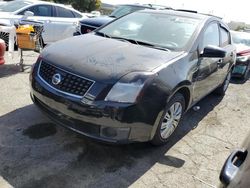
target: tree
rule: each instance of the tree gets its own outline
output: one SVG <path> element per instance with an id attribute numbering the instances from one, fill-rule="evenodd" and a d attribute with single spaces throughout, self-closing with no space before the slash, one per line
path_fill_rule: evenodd
<path id="1" fill-rule="evenodd" d="M 54 1 L 56 3 L 67 4 L 71 4 L 73 8 L 74 8 L 82 12 L 90 12 L 94 10 L 98 10 L 100 8 L 101 4 L 101 0 L 45 0 L 48 1 Z"/>
<path id="2" fill-rule="evenodd" d="M 101 5 L 101 1 L 99 0 L 71 0 L 71 5 L 76 9 L 83 12 L 87 11 L 90 12 L 94 10 L 95 10 L 99 9 Z"/>
<path id="3" fill-rule="evenodd" d="M 102 3 L 101 0 L 45 0 L 48 1 L 54 1 L 55 3 L 68 4 L 72 5 L 72 7 L 73 7 L 77 10 L 81 11 L 82 12 L 91 12 L 93 10 L 98 10 L 101 6 Z"/>

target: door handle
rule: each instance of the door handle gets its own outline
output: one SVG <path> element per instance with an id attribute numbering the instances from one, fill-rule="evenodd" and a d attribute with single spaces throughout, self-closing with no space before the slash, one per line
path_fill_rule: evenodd
<path id="1" fill-rule="evenodd" d="M 227 160 L 226 161 L 222 169 L 220 174 L 220 178 L 221 182 L 225 185 L 228 185 L 233 179 L 237 173 L 239 169 L 239 168 L 244 162 L 247 156 L 248 152 L 247 150 L 244 151 L 240 149 L 238 149 L 231 153 Z"/>
<path id="2" fill-rule="evenodd" d="M 224 61 L 221 59 L 220 59 L 218 60 L 218 64 L 220 64 Z"/>

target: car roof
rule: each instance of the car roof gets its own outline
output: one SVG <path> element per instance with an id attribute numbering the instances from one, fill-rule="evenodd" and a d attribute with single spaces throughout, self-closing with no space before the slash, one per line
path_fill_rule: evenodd
<path id="1" fill-rule="evenodd" d="M 155 10 L 149 10 L 145 9 L 147 10 L 142 10 L 138 12 L 145 12 L 157 14 L 157 13 L 162 14 L 168 14 L 180 16 L 184 17 L 195 18 L 193 19 L 207 20 L 211 18 L 213 18 L 217 20 L 221 21 L 221 18 L 220 18 L 216 16 L 207 14 L 199 13 L 195 11 L 190 10 L 174 9 Z"/>
<path id="2" fill-rule="evenodd" d="M 169 7 L 161 5 L 149 4 L 120 4 L 116 6 L 126 6 L 139 7 L 151 9 L 172 9 Z"/>
<path id="3" fill-rule="evenodd" d="M 68 9 L 76 11 L 80 13 L 80 14 L 82 13 L 78 11 L 71 7 L 61 4 L 44 1 L 36 0 L 17 0 L 15 1 L 20 1 L 27 2 L 33 5 L 43 4 L 50 5 L 54 5 L 62 7 Z"/>

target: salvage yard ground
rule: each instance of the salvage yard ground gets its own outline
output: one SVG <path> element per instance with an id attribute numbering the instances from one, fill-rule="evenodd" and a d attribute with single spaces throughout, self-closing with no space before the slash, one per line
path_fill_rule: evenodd
<path id="1" fill-rule="evenodd" d="M 54 124 L 40 112 L 38 108 L 32 104 L 29 94 L 29 66 L 25 73 L 20 73 L 16 65 L 18 58 L 16 53 L 14 59 L 7 58 L 7 63 L 0 68 L 0 183 L 5 180 L 14 187 L 32 188 L 49 187 L 69 187 L 73 188 L 82 187 L 149 187 L 188 187 L 192 188 L 199 187 L 217 187 L 219 183 L 219 174 L 224 161 L 231 152 L 242 143 L 249 130 L 250 115 L 250 81 L 233 80 L 224 98 L 212 94 L 203 99 L 199 104 L 201 109 L 197 111 L 190 110 L 185 116 L 180 126 L 168 144 L 162 147 L 154 147 L 147 143 L 142 143 L 118 146 L 104 144 L 95 142 Z M 25 57 L 26 64 L 33 64 L 38 54 L 30 52 L 25 52 L 31 57 Z"/>

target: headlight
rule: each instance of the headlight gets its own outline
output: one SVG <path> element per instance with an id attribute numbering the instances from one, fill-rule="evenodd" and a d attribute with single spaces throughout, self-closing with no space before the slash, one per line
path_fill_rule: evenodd
<path id="1" fill-rule="evenodd" d="M 136 102 L 136 100 L 145 84 L 147 79 L 150 77 L 148 76 L 153 74 L 151 73 L 130 73 L 125 76 L 119 81 L 114 85 L 108 94 L 105 99 L 105 101 L 109 101 L 127 103 L 132 103 Z"/>

